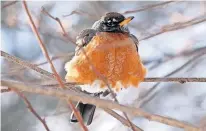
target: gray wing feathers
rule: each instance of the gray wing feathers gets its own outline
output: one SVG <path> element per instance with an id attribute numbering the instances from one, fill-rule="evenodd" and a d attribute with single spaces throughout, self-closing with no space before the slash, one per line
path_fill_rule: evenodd
<path id="1" fill-rule="evenodd" d="M 134 41 L 137 51 L 138 53 L 138 48 L 139 42 L 137 38 L 137 37 L 132 34 L 130 34 L 131 39 Z"/>

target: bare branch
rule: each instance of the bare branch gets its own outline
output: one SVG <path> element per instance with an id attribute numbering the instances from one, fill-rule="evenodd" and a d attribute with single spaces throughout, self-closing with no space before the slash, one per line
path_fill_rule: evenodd
<path id="1" fill-rule="evenodd" d="M 180 71 L 190 64 L 203 55 L 206 54 L 206 52 L 202 52 L 196 55 L 181 66 L 173 71 L 166 75 L 165 77 L 168 77 Z M 145 95 L 144 93 L 143 101 L 142 101 L 138 103 L 139 105 L 139 107 L 141 107 L 145 104 L 152 98 L 153 98 L 154 94 L 153 95 L 149 95 L 158 87 L 158 85 L 161 83 L 160 82 L 156 83 Z M 203 78 L 203 82 L 204 80 L 206 78 Z"/>
<path id="2" fill-rule="evenodd" d="M 94 15 L 90 14 L 87 12 L 82 11 L 78 10 L 75 10 L 73 11 L 69 14 L 67 15 L 63 15 L 63 17 L 68 17 L 75 14 L 82 16 L 86 16 L 93 19 L 94 20 L 96 20 L 96 17 Z"/>
<path id="3" fill-rule="evenodd" d="M 52 61 L 59 59 L 66 58 L 71 59 L 74 55 L 74 53 L 72 52 L 70 53 L 64 54 L 55 56 L 51 58 L 51 62 Z M 46 61 L 42 62 L 39 63 L 35 65 L 39 66 L 42 65 L 49 63 Z"/>
<path id="4" fill-rule="evenodd" d="M 194 25 L 198 24 L 202 22 L 205 22 L 206 20 L 206 15 L 204 15 L 194 18 L 191 20 L 184 22 L 179 22 L 169 25 L 163 26 L 161 30 L 160 31 L 145 37 L 139 39 L 139 41 L 145 40 L 153 37 L 164 33 L 166 32 L 182 29 L 188 27 L 192 25 Z"/>
<path id="5" fill-rule="evenodd" d="M 145 78 L 143 82 L 178 82 L 182 84 L 186 83 L 187 82 L 206 82 L 206 78 L 191 77 L 191 78 L 175 77 L 171 78 L 167 77 L 153 77 L 148 78 Z M 44 86 L 56 86 L 59 84 L 55 83 L 51 83 L 47 84 L 42 85 Z M 73 83 L 67 82 L 64 84 L 69 85 L 81 85 L 81 83 Z"/>
<path id="6" fill-rule="evenodd" d="M 17 95 L 18 93 L 18 96 L 22 98 L 25 104 L 30 111 L 43 125 L 46 130 L 46 131 L 50 131 L 50 128 L 49 130 L 47 123 L 46 125 L 46 121 L 39 116 L 39 115 L 34 109 L 31 104 L 28 100 L 24 95 L 24 94 L 19 91 L 17 90 L 19 89 L 13 88 L 12 87 L 12 91 L 14 91 Z"/>
<path id="7" fill-rule="evenodd" d="M 32 69 L 34 71 L 40 73 L 40 74 L 45 76 L 49 78 L 55 78 L 53 74 L 42 69 L 38 67 L 33 64 L 31 64 L 28 62 L 27 62 L 15 57 L 16 56 L 12 56 L 7 53 L 3 51 L 1 51 L 1 56 L 8 60 L 13 62 L 19 65 L 28 69 Z"/>
<path id="8" fill-rule="evenodd" d="M 157 64 L 151 67 L 150 70 L 151 70 L 157 67 L 161 64 L 165 64 L 164 63 L 172 60 L 178 57 L 187 56 L 195 55 L 200 54 L 201 55 L 202 53 L 202 55 L 206 54 L 205 51 L 206 53 L 206 47 L 203 47 L 198 49 L 187 51 L 183 51 L 179 53 L 176 55 L 171 55 L 163 60 Z"/>
<path id="9" fill-rule="evenodd" d="M 10 91 L 12 90 L 9 88 L 7 89 L 1 89 L 1 93 L 11 92 Z"/>
<path id="10" fill-rule="evenodd" d="M 132 125 L 134 129 L 135 130 L 140 131 L 144 131 L 132 123 L 130 123 L 129 123 L 127 119 L 124 118 L 118 114 L 114 111 L 107 108 L 103 108 L 105 112 L 106 112 L 111 115 L 115 118 L 117 119 L 123 124 L 129 127 L 131 127 L 131 124 L 132 124 Z"/>
<path id="11" fill-rule="evenodd" d="M 12 5 L 16 4 L 18 1 L 11 1 L 13 2 L 8 2 L 8 3 L 3 5 L 1 8 L 2 9 L 3 9 Z"/>
<path id="12" fill-rule="evenodd" d="M 143 11 L 154 8 L 165 5 L 176 1 L 168 1 L 166 2 L 159 3 L 157 4 L 149 5 L 142 7 L 139 8 L 141 9 L 130 10 L 132 11 L 126 11 L 120 14 L 128 14 L 135 13 Z M 95 20 L 96 20 L 96 17 L 94 15 L 90 14 L 87 12 L 86 12 L 79 10 L 73 10 L 70 14 L 66 15 L 63 15 L 63 17 L 67 17 L 75 14 L 83 16 L 86 16 Z"/>
<path id="13" fill-rule="evenodd" d="M 44 46 L 43 42 L 40 37 L 39 32 L 38 32 L 36 27 L 34 23 L 31 15 L 28 9 L 27 5 L 25 1 L 23 1 L 23 5 L 29 19 L 30 24 L 35 36 L 36 36 L 39 43 L 40 48 L 41 48 L 44 55 L 49 63 L 52 70 L 54 74 L 56 79 L 61 87 L 62 88 L 64 88 L 64 84 L 57 72 L 49 56 L 45 46 Z M 88 131 L 87 127 L 84 125 L 83 120 L 79 112 L 75 107 L 69 99 L 69 104 L 70 108 L 74 111 L 74 113 L 80 124 L 80 125 L 84 131 Z"/>
<path id="14" fill-rule="evenodd" d="M 170 3 L 174 2 L 176 1 L 168 1 L 166 2 L 162 2 L 157 4 L 149 5 L 141 7 L 138 9 L 136 9 L 128 11 L 123 12 L 122 14 L 128 14 L 135 13 L 143 11 L 154 8 L 161 6 L 166 5 Z"/>
<path id="15" fill-rule="evenodd" d="M 182 83 L 191 82 L 206 82 L 206 78 L 160 78 L 154 77 L 156 78 L 145 78 L 144 82 L 178 82 Z"/>
<path id="16" fill-rule="evenodd" d="M 74 101 L 81 101 L 85 103 L 89 103 L 95 105 L 99 107 L 113 109 L 119 110 L 123 112 L 127 112 L 127 113 L 142 117 L 144 117 L 152 121 L 155 121 L 169 125 L 181 128 L 184 128 L 185 130 L 192 131 L 198 131 L 201 130 L 197 127 L 191 125 L 174 119 L 161 116 L 157 115 L 150 114 L 141 110 L 142 109 L 131 107 L 125 106 L 111 101 L 109 100 L 104 100 L 97 98 L 96 98 L 89 96 L 82 95 L 78 93 L 74 92 L 66 91 L 62 89 L 58 88 L 59 89 L 56 88 L 44 89 L 36 87 L 34 88 L 26 86 L 22 84 L 9 83 L 4 81 L 0 81 L 2 82 L 2 85 L 9 87 L 13 89 L 13 88 L 27 92 L 39 94 L 52 96 L 67 100 L 70 99 Z"/>
<path id="17" fill-rule="evenodd" d="M 30 24 L 35 36 L 36 36 L 37 39 L 40 47 L 42 51 L 42 52 L 46 58 L 48 62 L 49 63 L 53 73 L 54 73 L 54 75 L 59 83 L 62 87 L 63 89 L 64 85 L 59 76 L 58 73 L 57 73 L 55 68 L 50 58 L 45 46 L 44 45 L 44 44 L 39 34 L 39 32 L 38 32 L 36 27 L 32 18 L 32 16 L 31 16 L 26 3 L 27 2 L 23 1 L 23 5 L 27 14 L 27 15 L 29 19 Z"/>
<path id="18" fill-rule="evenodd" d="M 42 5 L 42 13 L 43 13 L 54 20 L 58 22 L 63 32 L 63 36 L 67 38 L 70 42 L 75 43 L 75 41 L 71 38 L 69 37 L 61 22 L 59 18 L 57 17 L 55 17 L 48 13 Z"/>

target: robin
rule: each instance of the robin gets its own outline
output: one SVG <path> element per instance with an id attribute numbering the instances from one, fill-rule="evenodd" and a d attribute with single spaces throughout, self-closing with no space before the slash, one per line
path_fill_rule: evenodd
<path id="1" fill-rule="evenodd" d="M 90 60 L 89 62 L 84 53 L 78 48 L 76 50 L 76 55 L 72 59 L 72 60 L 66 63 L 65 68 L 67 72 L 65 78 L 67 82 L 78 82 L 83 84 L 81 86 L 82 90 L 98 96 L 107 89 L 106 83 L 101 79 L 100 74 L 106 78 L 110 87 L 112 87 L 113 91 L 117 92 L 130 86 L 137 87 L 141 81 L 143 81 L 146 74 L 146 69 L 142 63 L 140 57 L 138 53 L 138 40 L 134 35 L 130 34 L 129 29 L 125 26 L 135 17 L 130 17 L 126 18 L 122 15 L 118 13 L 114 12 L 110 12 L 105 15 L 98 21 L 93 25 L 92 29 L 88 29 L 81 32 L 77 39 L 77 44 L 82 46 L 79 47 L 85 49 L 86 55 Z M 79 102 L 77 106 L 82 114 L 84 120 L 86 121 L 87 125 L 91 124 L 96 107 L 94 105 L 84 104 Z M 74 120 L 76 123 L 77 121 L 75 118 Z M 74 115 L 71 119 L 72 122 Z"/>

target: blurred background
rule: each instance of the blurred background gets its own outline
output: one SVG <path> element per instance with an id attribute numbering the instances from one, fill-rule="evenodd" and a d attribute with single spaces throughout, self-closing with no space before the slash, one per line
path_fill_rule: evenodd
<path id="1" fill-rule="evenodd" d="M 60 19 L 68 34 L 73 40 L 80 31 L 86 28 L 91 28 L 94 22 L 107 12 L 119 12 L 125 14 L 125 16 L 136 16 L 129 25 L 130 30 L 140 41 L 139 52 L 143 62 L 148 70 L 147 77 L 206 77 L 206 54 L 206 2 L 178 1 L 169 2 L 159 1 L 57 1 L 37 1 L 35 2 L 27 2 L 28 6 L 42 39 L 57 70 L 63 80 L 66 73 L 64 69 L 65 62 L 69 61 L 74 51 L 75 47 L 72 43 L 65 40 L 62 35 L 62 31 L 58 23 L 46 15 L 41 12 L 42 6 L 52 15 Z M 196 126 L 203 126 L 203 122 L 206 117 L 206 83 L 187 83 L 183 84 L 172 82 L 168 83 L 141 83 L 139 88 L 129 88 L 118 95 L 118 99 L 123 104 L 141 108 L 147 112 L 169 117 L 190 123 Z M 22 59 L 38 65 L 39 67 L 51 72 L 51 69 L 42 53 L 37 40 L 30 28 L 26 14 L 21 2 L 14 2 L 12 5 L 6 6 L 10 1 L 1 1 L 1 50 Z M 26 107 L 23 101 L 15 93 L 10 92 L 6 93 L 1 93 L 1 131 L 41 131 L 45 130 L 41 123 L 31 113 Z M 45 118 L 48 125 L 51 131 L 77 131 L 81 130 L 78 124 L 69 124 L 69 118 L 71 111 L 67 106 L 65 102 L 55 98 L 46 96 L 24 93 L 27 97 L 41 117 Z M 1 79 L 23 82 L 29 85 L 40 85 L 46 82 L 49 84 L 50 80 L 30 70 L 1 58 Z M 92 131 L 128 131 L 129 129 L 114 118 L 102 110 L 98 108 L 95 114 L 93 122 L 88 128 Z M 182 129 L 169 126 L 156 122 L 150 121 L 144 118 L 129 116 L 133 123 L 134 123 L 145 131 L 181 131 Z"/>

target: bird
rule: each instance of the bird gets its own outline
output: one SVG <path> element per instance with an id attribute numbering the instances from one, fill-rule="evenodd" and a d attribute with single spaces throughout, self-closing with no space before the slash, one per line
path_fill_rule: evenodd
<path id="1" fill-rule="evenodd" d="M 114 92 L 118 92 L 131 86 L 138 87 L 139 83 L 143 81 L 146 75 L 147 70 L 142 63 L 138 51 L 138 46 L 139 42 L 137 38 L 132 34 L 130 32 L 127 25 L 134 17 L 132 16 L 127 18 L 121 14 L 116 12 L 110 12 L 102 16 L 101 19 L 94 23 L 91 29 L 87 29 L 82 31 L 77 38 L 77 43 L 79 46 L 75 49 L 76 51 L 75 55 L 70 62 L 65 63 L 65 69 L 67 73 L 65 77 L 67 82 L 77 82 L 82 84 L 81 87 L 82 90 L 94 95 L 98 96 L 103 92 L 107 90 L 107 83 L 103 80 L 101 76 L 106 79 L 108 83 Z M 87 125 L 91 125 L 92 121 L 96 107 L 95 105 L 89 105 L 87 109 L 87 103 L 78 102 L 77 106 L 84 120 L 86 120 Z M 85 53 L 83 53 L 80 49 L 84 49 Z M 84 115 L 88 112 L 89 115 Z M 76 123 L 77 121 L 75 118 L 74 120 Z"/>

